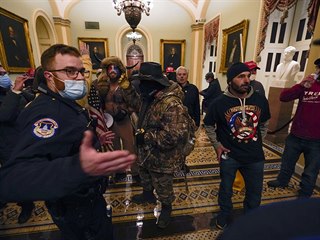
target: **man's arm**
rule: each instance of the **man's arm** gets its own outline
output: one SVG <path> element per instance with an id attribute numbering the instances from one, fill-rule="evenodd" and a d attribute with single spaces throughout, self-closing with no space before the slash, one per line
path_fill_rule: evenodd
<path id="1" fill-rule="evenodd" d="M 81 41 L 80 43 L 79 50 L 81 54 L 81 59 L 83 63 L 84 68 L 88 71 L 90 72 L 88 76 L 88 77 L 85 78 L 87 87 L 87 92 L 86 96 L 79 100 L 77 100 L 77 103 L 82 106 L 84 107 L 88 107 L 88 97 L 90 90 L 92 82 L 92 62 L 90 57 L 89 46 L 89 45 Z"/>
<path id="2" fill-rule="evenodd" d="M 219 147 L 222 144 L 217 140 L 216 127 L 217 126 L 209 125 L 204 125 L 205 130 L 208 137 L 210 141 L 213 145 L 215 149 Z"/>
<path id="3" fill-rule="evenodd" d="M 3 101 L 0 107 L 0 122 L 9 122 L 14 121 L 17 117 L 20 111 L 23 107 L 21 107 L 22 96 L 20 95 L 22 90 L 24 86 L 24 82 L 29 79 L 29 77 L 21 75 L 22 76 L 17 76 L 13 86 L 12 90 L 8 92 Z M 24 105 L 27 103 L 23 104 Z"/>
<path id="4" fill-rule="evenodd" d="M 12 93 L 14 92 L 9 91 L 3 100 L 0 107 L 0 122 L 9 122 L 13 121 L 17 118 L 19 111 L 21 97 L 20 94 Z"/>
<path id="5" fill-rule="evenodd" d="M 57 159 L 53 161 L 49 161 L 39 158 L 35 158 L 31 160 L 25 159 L 17 163 L 13 163 L 10 161 L 0 169 L 0 199 L 10 202 L 42 200 L 51 200 L 59 198 L 71 193 L 79 186 L 90 179 L 88 175 L 83 172 L 80 165 L 79 158 L 75 156 Z"/>
<path id="6" fill-rule="evenodd" d="M 281 92 L 280 97 L 280 101 L 285 102 L 293 101 L 294 100 L 299 98 L 303 93 L 305 89 L 301 84 L 297 84 L 292 87 L 288 89 L 285 89 Z"/>
<path id="7" fill-rule="evenodd" d="M 265 122 L 260 124 L 260 130 L 262 139 L 264 139 L 266 137 L 268 129 L 269 121 L 267 121 Z"/>
<path id="8" fill-rule="evenodd" d="M 206 133 L 211 142 L 212 143 L 217 155 L 217 159 L 220 163 L 221 155 L 225 152 L 230 152 L 230 150 L 226 148 L 218 141 L 216 131 L 216 125 L 204 125 Z"/>
<path id="9" fill-rule="evenodd" d="M 80 147 L 80 151 L 79 155 L 54 159 L 50 161 L 47 159 L 36 157 L 32 159 L 21 159 L 18 161 L 11 161 L 6 165 L 0 169 L 0 199 L 2 200 L 15 202 L 19 201 L 50 200 L 58 199 L 71 193 L 77 190 L 80 185 L 84 183 L 89 183 L 95 180 L 97 176 L 104 176 L 114 172 L 126 169 L 135 161 L 136 156 L 126 151 L 118 151 L 99 153 L 92 146 L 92 132 L 86 131 Z"/>

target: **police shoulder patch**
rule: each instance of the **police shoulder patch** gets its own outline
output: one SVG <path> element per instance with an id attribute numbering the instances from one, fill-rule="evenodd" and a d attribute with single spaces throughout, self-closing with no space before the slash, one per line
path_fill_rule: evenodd
<path id="1" fill-rule="evenodd" d="M 43 118 L 37 121 L 33 124 L 34 126 L 33 132 L 37 137 L 42 138 L 49 138 L 55 135 L 56 129 L 58 129 L 58 125 L 57 122 L 52 119 L 48 118 Z"/>

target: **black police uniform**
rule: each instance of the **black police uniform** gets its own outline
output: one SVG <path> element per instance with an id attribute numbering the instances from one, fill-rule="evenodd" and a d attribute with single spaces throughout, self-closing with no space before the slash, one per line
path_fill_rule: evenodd
<path id="1" fill-rule="evenodd" d="M 0 161 L 1 165 L 8 161 L 17 140 L 18 131 L 15 126 L 16 120 L 20 112 L 25 106 L 29 102 L 34 98 L 34 93 L 28 90 L 29 89 L 25 89 L 19 94 L 17 94 L 8 89 L 1 89 L 0 92 Z M 26 221 L 32 212 L 34 205 L 32 201 L 24 201 L 16 204 L 22 207 L 20 214 L 18 218 L 18 222 L 22 223 Z M 1 202 L 2 206 L 5 206 L 4 202 Z"/>
<path id="2" fill-rule="evenodd" d="M 0 163 L 3 165 L 9 158 L 12 151 L 12 147 L 16 141 L 16 137 L 17 133 L 16 129 L 14 127 L 14 123 L 18 115 L 20 107 L 21 97 L 17 94 L 10 91 L 6 91 L 0 94 Z"/>
<path id="3" fill-rule="evenodd" d="M 10 90 L 4 89 L 0 86 L 0 147 L 0 163 L 4 165 L 4 162 L 8 161 L 14 146 L 17 140 L 16 138 L 18 133 L 15 127 L 16 120 L 21 110 L 24 108 L 26 104 L 34 99 L 34 94 L 29 90 L 24 90 L 19 94 L 14 93 Z"/>
<path id="4" fill-rule="evenodd" d="M 59 94 L 54 93 L 42 84 L 39 89 L 41 93 L 31 104 L 22 111 L 18 119 L 18 124 L 20 132 L 19 140 L 10 159 L 0 171 L 0 198 L 9 201 L 46 200 L 46 204 L 54 222 L 60 229 L 63 239 L 73 240 L 92 239 L 99 240 L 112 239 L 112 226 L 106 215 L 106 206 L 103 195 L 105 188 L 101 178 L 91 177 L 84 173 L 80 165 L 79 156 L 79 149 L 84 131 L 88 129 L 89 121 L 86 110 L 82 108 L 74 101 L 62 98 Z"/>

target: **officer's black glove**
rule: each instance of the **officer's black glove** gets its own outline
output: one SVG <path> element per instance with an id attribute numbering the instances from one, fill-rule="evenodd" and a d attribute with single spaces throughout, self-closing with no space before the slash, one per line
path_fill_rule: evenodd
<path id="1" fill-rule="evenodd" d="M 144 144 L 144 137 L 145 133 L 144 129 L 138 129 L 135 134 L 135 138 L 137 146 L 140 146 Z"/>

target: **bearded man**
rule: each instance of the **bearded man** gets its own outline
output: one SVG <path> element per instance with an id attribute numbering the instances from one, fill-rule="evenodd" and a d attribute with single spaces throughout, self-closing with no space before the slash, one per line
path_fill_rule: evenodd
<path id="1" fill-rule="evenodd" d="M 111 56 L 102 60 L 101 64 L 102 72 L 99 76 L 97 82 L 94 82 L 102 103 L 102 107 L 103 111 L 113 118 L 113 123 L 110 128 L 116 135 L 113 142 L 115 151 L 122 148 L 132 153 L 135 153 L 134 142 L 134 132 L 131 121 L 130 116 L 133 112 L 138 112 L 140 107 L 140 97 L 128 79 L 125 66 L 119 58 L 115 56 Z M 138 181 L 138 168 L 134 164 L 131 168 L 131 173 L 134 179 Z"/>
<path id="2" fill-rule="evenodd" d="M 243 203 L 245 212 L 260 206 L 263 183 L 263 172 L 265 159 L 262 146 L 262 140 L 266 134 L 267 124 L 270 117 L 269 105 L 267 99 L 254 91 L 250 84 L 250 69 L 244 63 L 238 62 L 229 67 L 227 74 L 227 79 L 228 87 L 225 92 L 216 98 L 209 107 L 206 115 L 204 119 L 205 128 L 208 136 L 214 146 L 220 166 L 220 175 L 221 181 L 219 189 L 218 203 L 220 208 L 220 212 L 214 220 L 213 225 L 220 229 L 224 229 L 230 222 L 233 207 L 232 202 L 233 189 L 232 188 L 237 170 L 239 170 L 245 181 L 246 190 L 244 202 Z"/>

